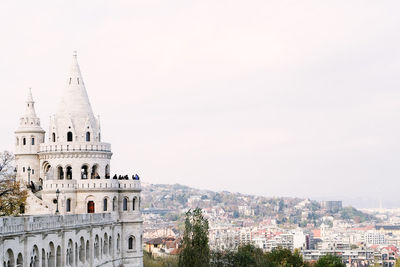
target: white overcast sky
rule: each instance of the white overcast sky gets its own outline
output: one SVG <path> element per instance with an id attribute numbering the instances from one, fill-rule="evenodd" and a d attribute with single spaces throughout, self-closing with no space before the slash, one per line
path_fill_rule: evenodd
<path id="1" fill-rule="evenodd" d="M 49 116 L 55 113 L 67 76 L 73 50 L 78 50 L 78 58 L 94 112 L 101 116 L 103 141 L 110 142 L 113 148 L 112 172 L 126 174 L 138 173 L 146 183 L 178 183 L 206 189 L 234 191 L 272 196 L 347 197 L 370 197 L 399 200 L 400 170 L 400 30 L 399 1 L 338 0 L 332 1 L 267 1 L 205 0 L 197 1 L 153 0 L 131 1 L 1 1 L 0 5 L 0 61 L 1 115 L 0 150 L 13 150 L 14 131 L 23 112 L 27 89 L 31 86 L 43 128 L 47 130 Z"/>

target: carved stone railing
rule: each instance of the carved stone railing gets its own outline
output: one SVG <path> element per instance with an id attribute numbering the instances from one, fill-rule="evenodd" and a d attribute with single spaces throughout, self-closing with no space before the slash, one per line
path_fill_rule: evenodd
<path id="1" fill-rule="evenodd" d="M 56 230 L 62 228 L 68 228 L 72 227 L 74 228 L 82 226 L 93 225 L 99 225 L 110 224 L 115 221 L 111 213 L 99 213 L 95 214 L 88 214 L 66 215 L 52 215 L 34 216 L 12 217 L 0 217 L 0 235 L 7 235 L 20 233 L 24 232 Z"/>
<path id="2" fill-rule="evenodd" d="M 134 189 L 139 190 L 141 189 L 141 185 L 140 180 L 127 180 L 105 179 L 84 179 L 82 180 L 45 180 L 43 184 L 43 190 L 53 190 L 60 189 L 58 190 L 67 189 L 85 189 L 90 190 L 107 189 L 130 190 Z"/>
<path id="3" fill-rule="evenodd" d="M 87 152 L 85 151 L 92 152 L 111 152 L 111 144 L 107 143 L 102 143 L 94 142 L 96 143 L 84 142 L 58 142 L 54 143 L 46 143 L 40 144 L 40 148 L 39 153 L 60 152 Z"/>

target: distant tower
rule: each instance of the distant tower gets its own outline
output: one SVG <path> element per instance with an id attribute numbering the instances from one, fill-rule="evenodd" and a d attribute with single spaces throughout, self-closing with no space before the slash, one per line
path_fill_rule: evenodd
<path id="1" fill-rule="evenodd" d="M 29 179 L 35 183 L 39 183 L 39 177 L 40 171 L 38 151 L 39 151 L 40 144 L 44 142 L 45 131 L 41 128 L 39 119 L 36 114 L 31 89 L 29 89 L 28 94 L 25 113 L 20 119 L 20 124 L 18 128 L 15 132 L 16 143 L 15 144 L 15 152 L 17 175 L 17 180 L 27 183 Z"/>

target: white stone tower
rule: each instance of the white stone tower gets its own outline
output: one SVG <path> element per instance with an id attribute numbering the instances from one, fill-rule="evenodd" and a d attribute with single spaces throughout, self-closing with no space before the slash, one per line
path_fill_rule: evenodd
<path id="1" fill-rule="evenodd" d="M 35 103 L 33 99 L 31 89 L 29 89 L 28 96 L 26 102 L 26 106 L 24 115 L 20 119 L 19 127 L 15 132 L 16 141 L 15 146 L 15 152 L 17 176 L 17 180 L 27 184 L 31 181 L 38 184 L 40 183 L 39 159 L 38 155 L 40 144 L 44 142 L 45 131 L 41 128 L 39 119 L 36 114 L 34 105 Z"/>
<path id="2" fill-rule="evenodd" d="M 25 211 L 26 215 L 64 215 L 63 223 L 69 224 L 69 220 L 79 220 L 86 218 L 111 218 L 113 223 L 108 226 L 96 230 L 88 223 L 88 227 L 74 231 L 74 235 L 67 231 L 65 234 L 70 235 L 71 243 L 75 242 L 75 251 L 61 239 L 60 249 L 76 261 L 74 266 L 143 266 L 142 239 L 142 219 L 140 209 L 140 198 L 141 186 L 138 177 L 119 177 L 110 175 L 111 145 L 101 141 L 101 132 L 99 120 L 94 116 L 79 67 L 76 53 L 74 53 L 70 72 L 68 76 L 61 101 L 56 114 L 51 117 L 49 127 L 48 137 L 46 142 L 44 136 L 45 132 L 40 126 L 40 122 L 35 113 L 33 100 L 30 91 L 28 97 L 25 115 L 21 119 L 20 126 L 15 133 L 17 142 L 15 152 L 18 169 L 17 174 L 18 179 L 27 181 L 27 168 L 30 167 L 33 186 L 29 192 L 27 203 Z M 85 246 L 85 257 L 77 256 L 78 240 L 81 248 Z M 64 256 L 56 261 L 62 263 Z M 52 251 L 52 246 L 43 249 Z M 75 222 L 71 222 L 72 228 Z"/>

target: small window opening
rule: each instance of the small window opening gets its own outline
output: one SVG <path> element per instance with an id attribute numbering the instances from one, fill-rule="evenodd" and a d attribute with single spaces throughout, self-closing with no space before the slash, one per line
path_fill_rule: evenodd
<path id="1" fill-rule="evenodd" d="M 103 203 L 103 210 L 106 211 L 107 211 L 108 207 L 107 208 L 108 204 L 107 198 L 104 198 Z"/>
<path id="2" fill-rule="evenodd" d="M 23 138 L 23 145 L 26 145 L 26 138 Z"/>
<path id="3" fill-rule="evenodd" d="M 34 145 L 35 145 L 35 138 L 32 138 L 31 140 L 31 144 Z"/>
<path id="4" fill-rule="evenodd" d="M 72 132 L 68 132 L 67 135 L 67 142 L 72 142 L 73 140 L 73 136 Z"/>
<path id="5" fill-rule="evenodd" d="M 67 170 L 66 173 L 66 179 L 71 180 L 72 178 L 72 168 L 73 167 L 69 166 L 65 169 Z"/>
<path id="6" fill-rule="evenodd" d="M 56 135 L 53 131 L 52 136 L 52 141 L 55 142 L 56 142 Z"/>
<path id="7" fill-rule="evenodd" d="M 90 142 L 90 132 L 86 132 L 86 141 L 89 142 Z"/>
<path id="8" fill-rule="evenodd" d="M 123 211 L 127 211 L 127 206 L 128 202 L 127 198 L 124 198 L 123 201 Z"/>
<path id="9" fill-rule="evenodd" d="M 70 212 L 71 210 L 71 199 L 67 199 L 66 204 L 66 212 Z"/>

